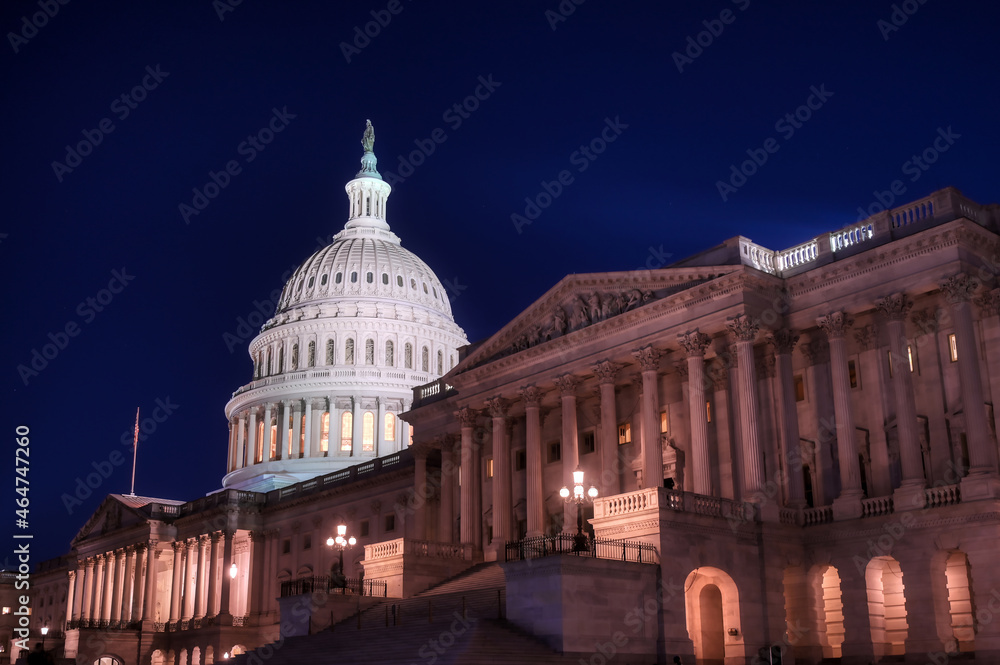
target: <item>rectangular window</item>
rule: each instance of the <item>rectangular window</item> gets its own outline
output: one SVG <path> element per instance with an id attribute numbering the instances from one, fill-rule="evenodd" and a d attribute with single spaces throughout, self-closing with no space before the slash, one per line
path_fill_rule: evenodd
<path id="1" fill-rule="evenodd" d="M 848 365 L 850 384 L 851 388 L 855 389 L 859 387 L 859 378 L 856 366 L 856 362 L 853 360 L 849 360 Z"/>
<path id="2" fill-rule="evenodd" d="M 948 335 L 948 342 L 950 358 L 950 362 L 956 362 L 958 359 L 958 353 L 956 335 L 957 334 L 953 333 Z"/>
<path id="3" fill-rule="evenodd" d="M 393 532 L 395 529 L 395 514 L 387 514 L 384 519 L 384 526 L 385 524 L 384 532 Z"/>
<path id="4" fill-rule="evenodd" d="M 550 463 L 557 462 L 561 460 L 561 446 L 560 442 L 553 442 L 549 444 L 548 451 L 548 462 Z"/>
<path id="5" fill-rule="evenodd" d="M 526 467 L 526 450 L 516 450 L 514 458 L 514 471 L 523 471 Z"/>
<path id="6" fill-rule="evenodd" d="M 346 411 L 342 414 L 341 433 L 341 452 L 351 452 L 353 441 L 353 413 Z"/>
<path id="7" fill-rule="evenodd" d="M 911 345 L 907 345 L 907 352 L 909 367 L 911 373 L 915 371 L 915 366 L 914 357 Z"/>
<path id="8" fill-rule="evenodd" d="M 359 531 L 360 537 L 367 537 L 369 534 L 369 520 L 362 520 L 359 526 Z"/>
<path id="9" fill-rule="evenodd" d="M 326 453 L 329 449 L 330 416 L 330 412 L 324 412 L 321 418 L 320 449 L 321 452 Z"/>
<path id="10" fill-rule="evenodd" d="M 668 415 L 666 411 L 660 411 L 660 433 L 664 434 L 668 433 L 669 429 Z"/>
<path id="11" fill-rule="evenodd" d="M 270 444 L 270 450 L 269 459 L 275 459 L 277 455 L 277 425 L 271 425 Z"/>
<path id="12" fill-rule="evenodd" d="M 592 431 L 582 432 L 580 437 L 579 452 L 580 456 L 595 452 L 596 448 L 596 444 L 595 433 Z"/>
<path id="13" fill-rule="evenodd" d="M 800 402 L 805 400 L 805 389 L 803 377 L 800 375 L 796 375 L 793 380 L 794 380 L 794 384 L 795 396 L 796 402 Z"/>
<path id="14" fill-rule="evenodd" d="M 623 423 L 618 426 L 618 441 L 619 445 L 631 443 L 631 430 L 630 423 Z"/>
<path id="15" fill-rule="evenodd" d="M 384 435 L 383 439 L 387 442 L 394 442 L 396 438 L 396 420 L 394 414 L 390 413 L 386 413 L 384 417 Z"/>
<path id="16" fill-rule="evenodd" d="M 375 417 L 373 413 L 369 411 L 364 413 L 362 427 L 362 452 L 373 452 L 375 448 L 374 440 L 375 430 Z"/>
<path id="17" fill-rule="evenodd" d="M 284 539 L 282 542 L 282 554 L 289 554 L 291 550 L 291 543 L 290 539 Z"/>
<path id="18" fill-rule="evenodd" d="M 494 459 L 490 458 L 486 460 L 486 478 L 493 478 L 494 472 L 493 460 Z"/>
<path id="19" fill-rule="evenodd" d="M 712 421 L 712 416 L 711 405 L 710 401 L 706 401 L 705 407 L 706 411 L 706 421 L 711 424 Z"/>

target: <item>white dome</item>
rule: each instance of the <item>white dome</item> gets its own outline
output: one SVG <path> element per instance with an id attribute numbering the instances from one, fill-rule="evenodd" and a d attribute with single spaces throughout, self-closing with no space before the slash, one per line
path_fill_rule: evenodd
<path id="1" fill-rule="evenodd" d="M 374 133 L 367 129 L 361 173 L 346 185 L 350 206 L 349 221 L 328 246 L 314 253 L 296 270 L 283 289 L 276 312 L 249 346 L 254 365 L 253 381 L 237 390 L 225 410 L 231 426 L 229 465 L 223 487 L 263 491 L 331 473 L 365 460 L 398 452 L 409 444 L 408 426 L 397 415 L 409 409 L 413 388 L 442 376 L 457 363 L 458 348 L 468 343 L 463 330 L 454 323 L 447 293 L 429 266 L 402 246 L 385 221 L 386 202 L 392 188 L 380 178 L 371 148 Z"/>

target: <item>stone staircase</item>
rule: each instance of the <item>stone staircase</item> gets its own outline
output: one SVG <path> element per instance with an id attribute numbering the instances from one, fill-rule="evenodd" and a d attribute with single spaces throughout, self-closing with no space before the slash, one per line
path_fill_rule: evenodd
<path id="1" fill-rule="evenodd" d="M 263 661 L 269 665 L 370 663 L 374 665 L 411 665 L 415 663 L 433 663 L 437 665 L 495 665 L 499 662 L 514 662 L 527 665 L 556 664 L 570 665 L 577 660 L 552 651 L 538 640 L 508 623 L 502 618 L 505 612 L 505 583 L 502 569 L 494 563 L 479 564 L 409 599 L 388 599 L 333 626 L 332 630 L 308 636 L 289 638 L 235 658 L 237 665 L 258 665 Z"/>

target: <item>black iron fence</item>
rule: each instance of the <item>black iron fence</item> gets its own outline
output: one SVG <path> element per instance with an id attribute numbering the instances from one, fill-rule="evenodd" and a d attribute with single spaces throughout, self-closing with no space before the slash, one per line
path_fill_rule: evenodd
<path id="1" fill-rule="evenodd" d="M 587 538 L 584 544 L 576 535 L 563 533 L 553 536 L 539 536 L 505 543 L 505 561 L 516 561 L 563 554 L 604 559 L 643 563 L 658 563 L 658 555 L 655 547 L 650 544 L 636 541 L 596 538 Z"/>
<path id="2" fill-rule="evenodd" d="M 387 583 L 383 580 L 366 580 L 358 578 L 332 578 L 328 576 L 310 576 L 280 583 L 280 596 L 285 597 L 317 592 L 346 595 L 361 595 L 375 597 L 387 597 Z"/>

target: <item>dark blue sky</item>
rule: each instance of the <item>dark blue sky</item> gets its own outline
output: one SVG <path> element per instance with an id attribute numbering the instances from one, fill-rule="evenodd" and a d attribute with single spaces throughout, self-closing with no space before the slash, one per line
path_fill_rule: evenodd
<path id="1" fill-rule="evenodd" d="M 739 234 L 777 250 L 852 222 L 898 179 L 905 190 L 897 205 L 951 184 L 981 203 L 996 200 L 998 70 L 996 36 L 1000 8 L 988 2 L 811 2 L 574 3 L 274 2 L 247 0 L 225 12 L 223 1 L 96 3 L 6 2 L 0 10 L 3 138 L 0 267 L 5 285 L 3 426 L 9 451 L 19 423 L 31 429 L 30 522 L 38 558 L 59 555 L 107 492 L 128 492 L 131 448 L 121 445 L 138 406 L 150 416 L 159 401 L 176 406 L 140 446 L 136 491 L 145 495 L 191 500 L 218 487 L 224 470 L 228 433 L 223 408 L 232 391 L 249 380 L 252 368 L 238 326 L 318 244 L 343 227 L 348 209 L 342 185 L 358 171 L 364 120 L 374 121 L 380 172 L 402 175 L 388 203 L 393 231 L 450 286 L 456 319 L 473 341 L 493 333 L 567 273 L 624 270 L 682 258 Z M 200 213 L 185 220 L 179 209 L 232 161 L 237 172 Z M 512 219 L 563 172 L 562 192 L 519 233 Z M 717 184 L 748 158 L 748 151 L 767 161 L 723 198 Z M 1 533 L 15 532 L 13 459 L 0 476 L 6 488 Z M 64 507 L 96 465 L 109 473 L 92 495 Z M 53 341 L 65 344 L 35 375 L 21 371 Z M 284 129 L 259 149 L 243 142 L 273 121 Z M 930 148 L 936 161 L 925 169 L 907 161 Z M 345 50 L 375 17 L 387 24 Z"/>

